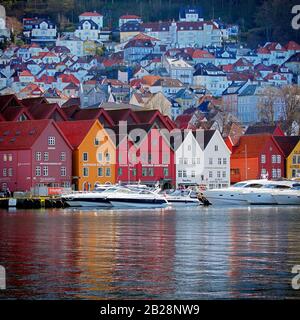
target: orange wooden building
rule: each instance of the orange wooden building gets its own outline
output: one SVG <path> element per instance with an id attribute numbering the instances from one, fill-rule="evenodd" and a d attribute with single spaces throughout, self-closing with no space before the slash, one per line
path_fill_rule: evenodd
<path id="1" fill-rule="evenodd" d="M 107 133 L 98 120 L 81 120 L 79 121 L 67 121 L 58 123 L 60 128 L 73 147 L 73 164 L 72 166 L 73 178 L 72 182 L 76 190 L 92 190 L 97 183 L 102 184 L 109 183 L 114 184 L 116 181 L 115 175 L 116 161 L 116 156 L 115 145 L 111 140 Z"/>

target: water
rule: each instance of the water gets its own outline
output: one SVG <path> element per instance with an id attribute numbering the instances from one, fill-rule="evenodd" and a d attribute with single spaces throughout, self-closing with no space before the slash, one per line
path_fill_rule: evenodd
<path id="1" fill-rule="evenodd" d="M 271 299 L 300 298 L 300 290 L 292 290 L 291 281 L 294 276 L 291 272 L 293 266 L 300 263 L 300 209 L 295 207 L 211 208 L 136 210 L 34 210 L 0 211 L 0 264 L 6 268 L 7 278 L 7 290 L 0 290 L 0 298 L 46 299 L 198 299 L 267 298 Z"/>

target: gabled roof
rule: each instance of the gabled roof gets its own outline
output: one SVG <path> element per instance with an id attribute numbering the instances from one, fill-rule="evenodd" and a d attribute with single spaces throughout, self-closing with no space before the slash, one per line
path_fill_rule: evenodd
<path id="1" fill-rule="evenodd" d="M 291 153 L 300 140 L 300 136 L 275 136 L 274 138 L 277 143 L 282 151 L 285 157 L 287 158 Z"/>
<path id="2" fill-rule="evenodd" d="M 75 120 L 94 120 L 99 119 L 99 117 L 103 116 L 112 127 L 114 124 L 113 120 L 110 117 L 106 111 L 102 108 L 86 108 L 84 109 L 80 109 L 75 112 L 72 117 L 74 121 Z"/>
<path id="3" fill-rule="evenodd" d="M 10 95 L 6 95 L 0 96 L 0 112 L 4 110 L 5 110 L 6 107 L 10 105 L 11 106 L 20 106 L 22 105 L 20 101 L 18 99 L 14 94 L 8 94 Z"/>
<path id="4" fill-rule="evenodd" d="M 48 103 L 47 99 L 44 97 L 33 97 L 31 98 L 26 98 L 21 100 L 22 104 L 27 107 L 32 107 L 30 106 L 36 105 Z"/>
<path id="5" fill-rule="evenodd" d="M 16 106 L 17 107 L 12 106 L 11 107 L 7 107 L 2 113 L 3 118 L 7 121 L 18 121 L 18 120 L 21 115 L 25 115 L 28 120 L 33 120 L 33 118 L 31 114 L 28 111 L 26 107 L 22 107 Z"/>
<path id="6" fill-rule="evenodd" d="M 274 135 L 275 132 L 279 130 L 280 135 L 284 135 L 283 131 L 281 130 L 279 126 L 275 125 L 267 125 L 263 124 L 265 125 L 252 125 L 248 127 L 245 133 L 245 135 L 254 135 L 269 134 Z"/>
<path id="7" fill-rule="evenodd" d="M 148 110 L 144 111 L 135 111 L 135 113 L 139 120 L 141 124 L 153 124 L 158 117 L 161 121 L 166 127 L 167 128 L 171 129 L 169 123 L 167 123 L 163 115 L 157 110 Z"/>
<path id="8" fill-rule="evenodd" d="M 244 158 L 246 157 L 251 158 L 255 158 L 259 157 L 262 151 L 266 144 L 273 137 L 270 135 L 243 135 L 245 136 L 241 136 L 239 142 L 237 146 L 233 148 L 232 158 Z"/>
<path id="9" fill-rule="evenodd" d="M 81 120 L 77 121 L 67 121 L 61 122 L 57 124 L 68 140 L 73 147 L 76 148 L 82 143 L 88 133 L 97 120 Z"/>
<path id="10" fill-rule="evenodd" d="M 61 109 L 57 103 L 44 103 L 46 104 L 33 105 L 28 107 L 28 109 L 33 118 L 37 120 L 42 119 L 50 119 L 55 112 L 56 112 L 60 115 L 62 119 L 66 121 L 67 119 L 66 115 L 65 114 L 62 109 Z"/>
<path id="11" fill-rule="evenodd" d="M 47 120 L 32 120 L 20 122 L 0 122 L 0 150 L 17 150 L 30 149 L 36 141 L 41 135 L 44 130 L 51 124 L 55 126 L 65 141 L 69 146 L 72 150 L 72 147 L 61 131 L 53 120 Z"/>
<path id="12" fill-rule="evenodd" d="M 107 113 L 117 126 L 120 121 L 125 121 L 130 117 L 132 117 L 136 123 L 139 123 L 139 119 L 135 112 L 134 112 L 130 109 L 122 109 L 118 110 L 106 110 Z"/>

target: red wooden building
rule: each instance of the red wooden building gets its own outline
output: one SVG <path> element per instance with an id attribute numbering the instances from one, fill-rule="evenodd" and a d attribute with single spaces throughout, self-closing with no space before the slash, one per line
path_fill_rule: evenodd
<path id="1" fill-rule="evenodd" d="M 255 135 L 247 135 L 241 137 L 237 145 L 232 147 L 231 164 L 231 182 L 234 183 L 244 180 L 255 179 L 259 179 L 263 177 L 274 178 L 279 178 L 284 176 L 285 162 L 284 154 L 273 136 L 268 134 L 262 135 L 257 134 Z"/>
<path id="2" fill-rule="evenodd" d="M 72 165 L 72 147 L 56 124 L 53 120 L 30 120 L 32 121 L 14 122 L 0 122 L 0 189 L 4 190 L 8 187 L 12 191 L 28 191 L 33 187 L 38 186 L 61 187 L 68 187 L 71 185 Z"/>

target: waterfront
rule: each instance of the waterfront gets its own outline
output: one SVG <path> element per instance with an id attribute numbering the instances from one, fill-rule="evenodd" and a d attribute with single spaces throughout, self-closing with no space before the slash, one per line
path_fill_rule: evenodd
<path id="1" fill-rule="evenodd" d="M 139 210 L 73 210 L 69 209 L 0 211 L 0 264 L 6 268 L 7 278 L 7 290 L 0 292 L 0 298 L 48 299 L 203 299 L 268 298 L 272 299 L 293 298 L 300 298 L 300 292 L 292 289 L 291 282 L 294 275 L 290 272 L 293 266 L 300 263 L 300 207 L 261 207 L 211 208 Z"/>

